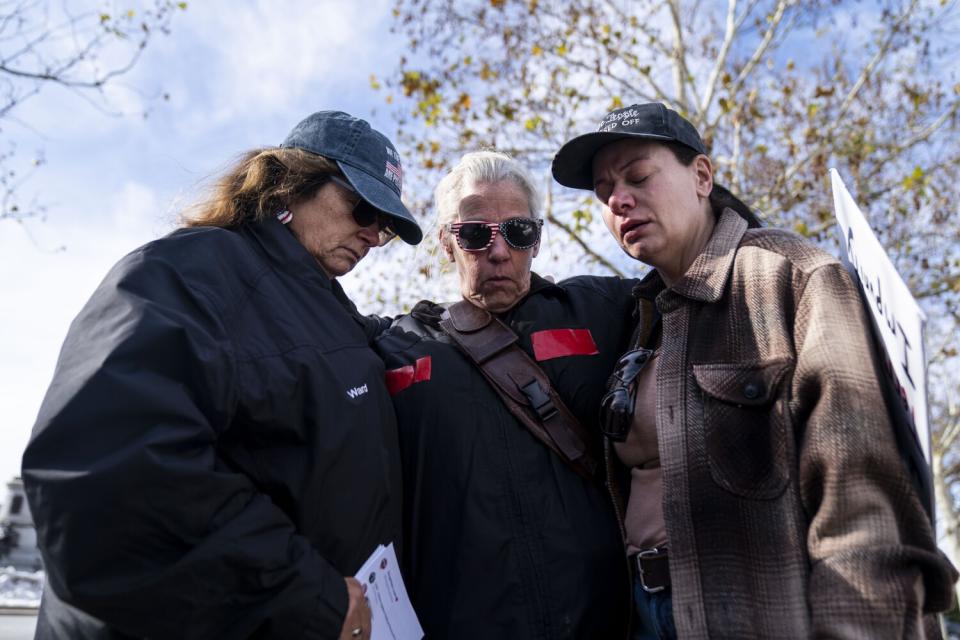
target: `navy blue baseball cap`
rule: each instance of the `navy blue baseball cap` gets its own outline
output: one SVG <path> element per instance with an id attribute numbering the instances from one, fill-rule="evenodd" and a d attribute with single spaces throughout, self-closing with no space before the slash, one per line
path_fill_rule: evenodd
<path id="1" fill-rule="evenodd" d="M 701 154 L 706 154 L 705 146 L 697 130 L 691 123 L 676 112 L 660 103 L 644 103 L 618 109 L 608 113 L 600 123 L 597 131 L 573 138 L 562 146 L 553 159 L 552 172 L 556 181 L 565 186 L 581 189 L 592 190 L 594 185 L 592 171 L 593 158 L 602 147 L 622 139 L 642 139 L 677 142 Z"/>
<path id="2" fill-rule="evenodd" d="M 402 167 L 399 155 L 390 140 L 371 127 L 368 122 L 339 111 L 320 111 L 309 116 L 296 125 L 280 146 L 284 148 L 297 148 L 334 160 L 352 186 L 364 200 L 393 219 L 393 225 L 398 235 L 408 244 L 418 244 L 424 236 L 418 224 L 401 200 L 402 180 Z"/>

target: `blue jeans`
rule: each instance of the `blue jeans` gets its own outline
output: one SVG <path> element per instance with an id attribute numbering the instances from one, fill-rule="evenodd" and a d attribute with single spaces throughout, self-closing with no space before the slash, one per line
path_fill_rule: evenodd
<path id="1" fill-rule="evenodd" d="M 672 595 L 669 589 L 655 593 L 648 593 L 641 587 L 639 579 L 634 579 L 634 599 L 635 611 L 637 615 L 635 628 L 631 640 L 673 640 L 677 638 L 672 611 Z"/>

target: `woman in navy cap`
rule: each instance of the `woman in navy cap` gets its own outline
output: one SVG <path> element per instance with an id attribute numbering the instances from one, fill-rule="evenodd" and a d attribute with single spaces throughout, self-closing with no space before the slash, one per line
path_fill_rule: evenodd
<path id="1" fill-rule="evenodd" d="M 761 228 L 753 212 L 713 181 L 713 165 L 694 125 L 661 104 L 639 104 L 609 113 L 597 131 L 568 141 L 554 158 L 553 175 L 562 185 L 596 192 L 608 228 L 628 255 L 654 268 L 635 290 L 638 323 L 633 346 L 618 363 L 601 406 L 601 426 L 611 451 L 611 488 L 623 496 L 626 548 L 635 571 L 635 601 L 639 623 L 636 638 L 920 638 L 938 631 L 930 613 L 950 608 L 956 572 L 937 548 L 931 524 L 898 450 L 878 379 L 870 332 L 855 284 L 840 262 L 791 232 Z"/>
<path id="2" fill-rule="evenodd" d="M 194 210 L 181 229 L 131 252 L 111 270 L 71 327 L 23 460 L 23 476 L 48 575 L 37 638 L 370 638 L 370 612 L 359 583 L 351 577 L 377 545 L 400 541 L 400 475 L 395 420 L 380 359 L 370 350 L 362 319 L 335 279 L 397 234 L 410 245 L 421 241 L 421 230 L 401 201 L 402 166 L 393 145 L 365 121 L 329 110 L 302 120 L 280 147 L 250 151 L 220 179 L 211 196 Z"/>

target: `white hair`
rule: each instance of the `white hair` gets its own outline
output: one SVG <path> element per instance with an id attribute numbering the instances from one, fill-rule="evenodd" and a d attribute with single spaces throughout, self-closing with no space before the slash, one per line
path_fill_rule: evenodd
<path id="1" fill-rule="evenodd" d="M 471 185 L 484 184 L 494 184 L 504 181 L 511 181 L 523 190 L 527 197 L 530 214 L 535 219 L 540 219 L 542 202 L 540 194 L 530 173 L 518 162 L 507 154 L 491 151 L 478 151 L 465 154 L 435 188 L 434 199 L 441 230 L 447 223 L 457 221 L 460 201 L 465 190 Z"/>

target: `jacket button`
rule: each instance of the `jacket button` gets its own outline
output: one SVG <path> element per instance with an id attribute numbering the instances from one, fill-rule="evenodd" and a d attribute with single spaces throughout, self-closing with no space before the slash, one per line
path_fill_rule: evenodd
<path id="1" fill-rule="evenodd" d="M 759 385 L 753 382 L 748 382 L 743 389 L 743 394 L 745 398 L 751 400 L 759 398 L 761 394 L 761 389 Z"/>

